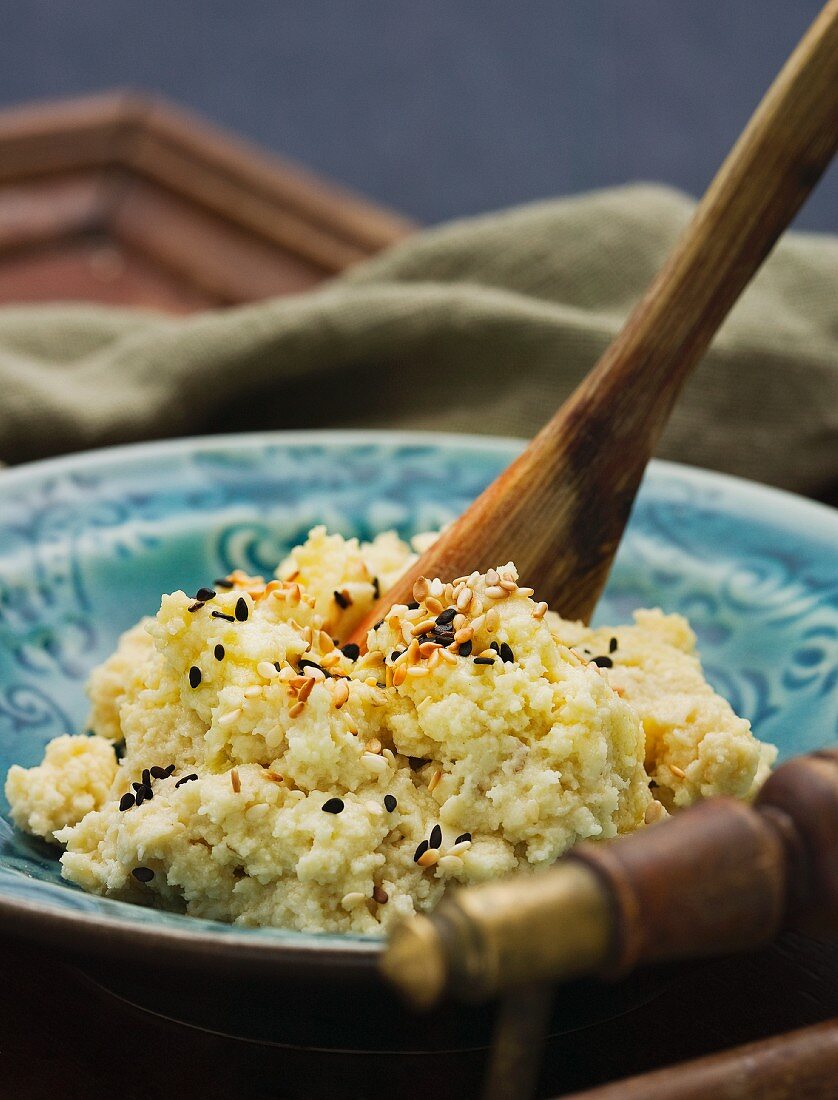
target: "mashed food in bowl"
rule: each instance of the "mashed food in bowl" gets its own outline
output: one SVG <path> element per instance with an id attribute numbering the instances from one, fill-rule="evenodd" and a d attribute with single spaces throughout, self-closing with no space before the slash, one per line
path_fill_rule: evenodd
<path id="1" fill-rule="evenodd" d="M 632 626 L 596 629 L 561 620 L 521 584 L 512 563 L 450 583 L 420 579 L 410 606 L 397 606 L 369 633 L 367 653 L 345 642 L 377 598 L 414 560 L 414 551 L 391 532 L 361 544 L 316 528 L 269 582 L 237 572 L 190 597 L 180 591 L 164 597 L 158 614 L 130 630 L 89 682 L 92 736 L 64 736 L 50 743 L 40 767 L 10 769 L 5 790 L 18 827 L 63 846 L 62 875 L 87 890 L 217 920 L 311 931 L 377 933 L 396 917 L 434 907 L 449 882 L 467 883 L 552 862 L 577 840 L 607 838 L 642 827 L 699 798 L 724 793 L 749 799 L 764 780 L 775 754 L 706 682 L 694 650 L 695 638 L 683 617 L 639 611 Z"/>

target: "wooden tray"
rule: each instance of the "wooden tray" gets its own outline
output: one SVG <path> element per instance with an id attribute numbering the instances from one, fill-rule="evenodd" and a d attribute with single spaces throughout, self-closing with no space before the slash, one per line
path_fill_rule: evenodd
<path id="1" fill-rule="evenodd" d="M 0 302 L 83 300 L 151 307 L 178 313 L 245 302 L 305 290 L 407 235 L 414 227 L 409 221 L 267 154 L 166 103 L 128 92 L 28 106 L 0 112 Z"/>

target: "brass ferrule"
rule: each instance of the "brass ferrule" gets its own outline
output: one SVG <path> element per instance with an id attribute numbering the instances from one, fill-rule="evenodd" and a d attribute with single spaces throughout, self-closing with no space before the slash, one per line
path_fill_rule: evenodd
<path id="1" fill-rule="evenodd" d="M 561 980 L 597 971 L 606 962 L 611 944 L 613 922 L 608 896 L 596 873 L 581 862 L 569 859 L 549 870 L 531 875 L 520 875 L 447 893 L 432 915 L 411 918 L 395 926 L 382 959 L 382 973 L 414 1007 L 429 1008 L 445 996 L 475 1002 L 524 983 Z"/>

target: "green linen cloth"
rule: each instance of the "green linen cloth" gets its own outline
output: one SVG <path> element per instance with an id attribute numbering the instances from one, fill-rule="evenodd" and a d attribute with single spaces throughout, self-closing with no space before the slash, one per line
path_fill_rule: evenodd
<path id="1" fill-rule="evenodd" d="M 668 189 L 638 184 L 455 222 L 417 235 L 309 293 L 185 318 L 83 305 L 11 307 L 0 310 L 0 460 L 11 463 L 103 444 L 206 432 L 264 428 L 363 427 L 434 429 L 531 436 L 596 361 L 659 266 L 690 215 L 692 201 Z M 828 495 L 838 482 L 838 239 L 788 233 L 736 307 L 681 397 L 657 453 L 664 457 L 726 471 L 815 495 Z"/>

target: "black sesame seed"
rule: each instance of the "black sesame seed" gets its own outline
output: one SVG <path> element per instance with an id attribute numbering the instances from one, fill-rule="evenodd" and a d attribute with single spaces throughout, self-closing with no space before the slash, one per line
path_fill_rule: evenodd
<path id="1" fill-rule="evenodd" d="M 618 641 L 616 637 L 611 637 L 609 644 L 609 652 L 613 654 L 617 650 L 618 646 Z"/>
<path id="2" fill-rule="evenodd" d="M 147 867 L 136 867 L 131 872 L 134 878 L 141 883 L 149 883 L 154 877 L 154 871 Z"/>
<path id="3" fill-rule="evenodd" d="M 142 782 L 144 786 L 150 786 L 151 782 L 151 776 L 150 769 L 144 769 L 142 772 Z"/>
<path id="4" fill-rule="evenodd" d="M 591 663 L 601 668 L 610 668 L 614 666 L 611 657 L 604 655 L 600 656 L 597 656 L 592 659 Z"/>
<path id="5" fill-rule="evenodd" d="M 383 619 L 375 623 L 373 629 L 376 630 L 380 628 L 383 625 L 384 621 Z"/>
<path id="6" fill-rule="evenodd" d="M 360 655 L 360 647 L 354 643 L 349 643 L 341 648 L 341 651 L 345 657 L 353 661 L 357 660 Z"/>
<path id="7" fill-rule="evenodd" d="M 231 589 L 233 586 L 233 581 L 226 577 L 224 578 L 218 578 L 213 582 L 217 590 L 218 589 Z"/>
<path id="8" fill-rule="evenodd" d="M 459 835 L 456 839 L 455 844 L 459 844 L 459 843 L 472 840 L 472 835 L 469 831 Z"/>
<path id="9" fill-rule="evenodd" d="M 136 797 L 135 801 L 137 807 L 140 807 L 145 799 L 148 788 L 146 788 L 141 785 L 140 786 L 134 785 L 136 789 Z"/>
<path id="10" fill-rule="evenodd" d="M 399 658 L 404 651 L 405 650 L 396 649 L 390 653 L 390 660 L 394 662 Z"/>
<path id="11" fill-rule="evenodd" d="M 437 849 L 441 846 L 442 840 L 442 831 L 440 825 L 436 824 L 431 831 L 428 843 L 429 848 Z"/>
<path id="12" fill-rule="evenodd" d="M 384 803 L 385 809 L 389 812 L 393 812 L 397 807 L 397 800 L 395 796 L 389 794 L 384 797 Z"/>
<path id="13" fill-rule="evenodd" d="M 166 771 L 163 767 L 159 766 L 154 766 L 150 768 L 150 773 L 151 777 L 158 779 L 166 778 Z"/>
<path id="14" fill-rule="evenodd" d="M 223 660 L 225 656 L 225 647 L 220 643 L 215 646 L 214 651 L 215 660 L 219 661 Z"/>
<path id="15" fill-rule="evenodd" d="M 457 609 L 452 607 L 445 610 L 438 615 L 435 621 L 438 626 L 443 626 L 451 623 L 457 614 Z"/>
<path id="16" fill-rule="evenodd" d="M 340 814 L 344 808 L 344 804 L 343 800 L 337 797 L 333 797 L 326 801 L 321 808 L 324 812 L 332 814 Z"/>
<path id="17" fill-rule="evenodd" d="M 216 591 L 206 587 L 201 587 L 196 594 L 196 599 L 205 602 L 212 599 L 216 596 Z"/>
<path id="18" fill-rule="evenodd" d="M 494 658 L 488 657 L 475 657 L 472 662 L 476 665 L 494 665 Z"/>
<path id="19" fill-rule="evenodd" d="M 176 782 L 175 787 L 176 789 L 187 782 L 199 780 L 197 773 L 191 773 L 181 778 Z"/>
<path id="20" fill-rule="evenodd" d="M 417 601 L 410 601 L 406 606 L 408 610 L 417 610 L 420 606 Z"/>
<path id="21" fill-rule="evenodd" d="M 154 791 L 150 785 L 147 785 L 142 788 L 145 801 L 151 801 L 154 796 Z M 139 800 L 139 794 L 138 797 Z"/>
<path id="22" fill-rule="evenodd" d="M 188 607 L 188 612 L 193 613 L 203 608 L 204 607 L 204 603 L 200 601 L 197 601 Z"/>
<path id="23" fill-rule="evenodd" d="M 126 811 L 134 806 L 136 800 L 134 794 L 128 792 L 121 797 L 119 804 L 120 811 Z"/>
<path id="24" fill-rule="evenodd" d="M 315 662 L 304 658 L 299 661 L 299 668 L 301 672 L 305 667 L 310 667 L 324 671 L 320 665 Z"/>
<path id="25" fill-rule="evenodd" d="M 140 791 L 140 790 L 144 788 L 144 784 L 140 782 L 132 782 L 132 787 L 136 793 Z"/>
<path id="26" fill-rule="evenodd" d="M 189 680 L 190 686 L 194 689 L 198 687 L 202 680 L 202 674 L 200 669 L 196 666 L 192 666 L 189 671 Z"/>
<path id="27" fill-rule="evenodd" d="M 282 667 L 280 661 L 275 661 L 274 663 L 273 661 L 274 668 L 279 672 L 280 672 Z"/>
<path id="28" fill-rule="evenodd" d="M 471 640 L 460 643 L 458 649 L 459 656 L 466 657 L 470 656 L 473 648 L 473 644 Z"/>
<path id="29" fill-rule="evenodd" d="M 165 769 L 164 778 L 168 778 L 174 773 L 175 769 L 175 764 L 171 762 Z"/>
<path id="30" fill-rule="evenodd" d="M 213 610 L 210 616 L 230 622 L 234 622 L 235 621 L 234 617 L 221 612 L 217 610 Z"/>
<path id="31" fill-rule="evenodd" d="M 237 602 L 235 608 L 235 619 L 241 622 L 248 620 L 249 610 L 247 602 L 244 597 L 240 597 Z"/>
<path id="32" fill-rule="evenodd" d="M 500 651 L 499 652 L 502 660 L 506 663 L 514 663 L 515 658 L 511 648 L 507 642 L 503 642 L 500 647 Z"/>
<path id="33" fill-rule="evenodd" d="M 380 598 L 381 592 L 379 579 L 376 575 L 372 580 L 374 599 L 377 600 Z"/>
<path id="34" fill-rule="evenodd" d="M 497 641 L 492 641 L 489 648 L 491 648 L 495 653 L 500 654 L 500 647 Z"/>
<path id="35" fill-rule="evenodd" d="M 409 756 L 408 760 L 411 770 L 415 772 L 419 770 L 429 762 L 426 759 Z"/>
<path id="36" fill-rule="evenodd" d="M 334 600 L 341 609 L 345 609 L 349 607 L 352 602 L 350 598 L 342 592 L 335 590 L 333 593 Z"/>
<path id="37" fill-rule="evenodd" d="M 429 844 L 427 840 L 423 840 L 417 847 L 413 857 L 414 862 L 418 862 L 421 857 L 429 848 Z"/>

